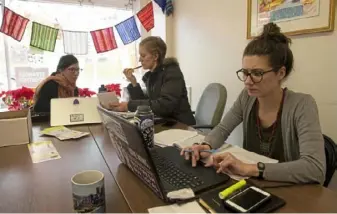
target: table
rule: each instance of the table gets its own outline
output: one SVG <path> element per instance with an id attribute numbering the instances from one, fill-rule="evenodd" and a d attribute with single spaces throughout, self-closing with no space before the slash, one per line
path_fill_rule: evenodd
<path id="1" fill-rule="evenodd" d="M 45 137 L 39 137 L 39 131 L 46 127 L 46 124 L 36 124 L 33 128 L 33 141 L 48 140 L 52 141 L 61 156 L 61 159 L 35 164 L 33 164 L 28 150 L 27 145 L 13 146 L 0 148 L 0 212 L 72 212 L 72 204 L 71 177 L 79 171 L 91 169 L 98 170 L 104 173 L 105 177 L 105 187 L 107 212 L 118 212 L 123 213 L 131 211 L 103 158 L 92 136 L 87 137 L 77 140 L 73 140 L 61 142 L 55 138 Z M 89 132 L 88 126 L 78 126 L 70 128 L 80 131 Z"/>
<path id="2" fill-rule="evenodd" d="M 123 164 L 119 160 L 105 128 L 101 125 L 91 125 L 89 129 L 109 167 L 129 206 L 132 212 L 147 212 L 147 209 L 152 207 L 164 205 L 164 202 L 157 198 L 155 194 L 148 188 Z M 267 188 L 268 191 L 282 198 L 286 201 L 287 205 L 277 211 L 279 212 L 290 212 L 294 213 L 309 212 L 337 212 L 337 193 L 330 190 L 319 185 L 295 185 L 297 186 L 272 188 Z M 174 128 L 188 128 L 180 124 L 179 124 Z M 267 184 L 270 182 L 256 182 L 262 184 Z"/>

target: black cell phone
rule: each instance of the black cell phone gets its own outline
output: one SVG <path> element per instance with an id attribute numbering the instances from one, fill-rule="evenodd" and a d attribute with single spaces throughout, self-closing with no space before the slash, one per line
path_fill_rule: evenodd
<path id="1" fill-rule="evenodd" d="M 252 186 L 236 194 L 228 199 L 224 201 L 224 205 L 234 211 L 242 213 L 252 212 L 259 208 L 261 205 L 268 201 L 271 197 L 270 193 L 264 191 L 256 187 Z"/>

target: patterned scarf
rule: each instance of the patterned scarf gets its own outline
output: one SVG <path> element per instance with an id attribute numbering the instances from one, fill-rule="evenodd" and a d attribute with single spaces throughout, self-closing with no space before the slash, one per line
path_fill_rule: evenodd
<path id="1" fill-rule="evenodd" d="M 76 79 L 71 79 L 66 77 L 61 73 L 59 73 L 54 76 L 50 76 L 41 82 L 36 88 L 34 98 L 34 102 L 36 105 L 38 98 L 39 100 L 39 95 L 40 91 L 44 85 L 48 82 L 52 80 L 58 83 L 59 84 L 58 91 L 58 98 L 61 98 L 74 97 L 74 91 L 76 87 Z"/>

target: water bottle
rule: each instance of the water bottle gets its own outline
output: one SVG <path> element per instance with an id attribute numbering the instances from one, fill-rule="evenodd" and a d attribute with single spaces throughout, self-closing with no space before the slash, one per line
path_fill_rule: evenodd
<path id="1" fill-rule="evenodd" d="M 149 148 L 153 148 L 154 146 L 154 115 L 150 107 L 145 105 L 141 106 L 138 106 L 136 111 L 135 116 L 136 123 L 142 134 L 144 142 Z"/>
<path id="2" fill-rule="evenodd" d="M 103 84 L 102 84 L 98 90 L 98 93 L 106 92 L 107 90 Z"/>

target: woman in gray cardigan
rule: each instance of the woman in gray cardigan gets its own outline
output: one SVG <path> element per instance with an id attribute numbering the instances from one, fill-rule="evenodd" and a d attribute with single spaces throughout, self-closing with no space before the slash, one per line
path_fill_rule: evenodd
<path id="1" fill-rule="evenodd" d="M 279 163 L 272 164 L 268 163 L 248 164 L 242 162 L 229 153 L 214 155 L 207 166 L 214 166 L 217 171 L 245 176 L 252 176 L 262 178 L 266 180 L 299 183 L 323 183 L 325 179 L 326 165 L 325 161 L 324 142 L 319 122 L 317 106 L 312 96 L 291 91 L 281 87 L 283 82 L 293 69 L 293 54 L 289 47 L 291 40 L 281 33 L 279 27 L 272 23 L 265 25 L 262 34 L 251 41 L 244 50 L 243 59 L 243 68 L 236 72 L 238 77 L 244 83 L 245 87 L 234 104 L 218 126 L 211 131 L 202 144 L 196 144 L 189 148 L 193 150 L 192 156 L 182 150 L 181 154 L 187 159 L 192 158 L 192 164 L 194 167 L 199 159 L 210 155 L 199 150 L 219 148 L 228 137 L 235 127 L 243 122 L 244 141 L 242 146 L 247 150 L 279 160 Z"/>

